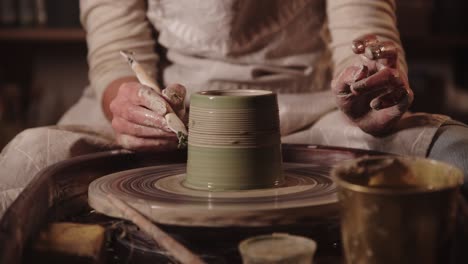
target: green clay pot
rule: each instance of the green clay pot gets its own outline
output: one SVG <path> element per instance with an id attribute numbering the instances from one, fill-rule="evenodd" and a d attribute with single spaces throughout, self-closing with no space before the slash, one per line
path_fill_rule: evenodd
<path id="1" fill-rule="evenodd" d="M 183 184 L 190 188 L 219 191 L 226 190 L 243 190 L 248 189 L 271 188 L 283 182 L 281 148 L 277 99 L 276 94 L 269 91 L 253 90 L 218 90 L 197 93 L 192 95 L 190 108 L 187 174 Z"/>

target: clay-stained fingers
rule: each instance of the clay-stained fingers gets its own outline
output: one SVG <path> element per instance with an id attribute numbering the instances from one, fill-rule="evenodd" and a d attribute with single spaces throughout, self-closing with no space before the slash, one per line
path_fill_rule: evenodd
<path id="1" fill-rule="evenodd" d="M 129 101 L 136 105 L 139 105 L 147 108 L 159 115 L 163 115 L 167 113 L 169 108 L 168 103 L 164 98 L 151 88 L 137 83 L 125 83 L 119 88 L 119 92 L 118 96 L 125 98 Z"/>
<path id="2" fill-rule="evenodd" d="M 398 71 L 394 69 L 390 68 L 385 68 L 366 78 L 351 84 L 350 89 L 352 93 L 358 95 L 373 92 L 378 89 L 387 89 L 390 87 L 396 87 L 403 86 L 403 83 L 398 75 Z"/>
<path id="3" fill-rule="evenodd" d="M 398 105 L 399 105 L 402 110 L 405 111 L 410 105 L 411 101 L 410 96 L 406 90 L 404 89 L 398 89 L 391 91 L 377 97 L 373 99 L 370 103 L 370 107 L 373 109 L 378 111 L 384 109 Z"/>
<path id="4" fill-rule="evenodd" d="M 127 120 L 120 117 L 114 117 L 111 124 L 114 130 L 120 133 L 145 138 L 154 138 L 175 137 L 174 133 L 166 131 L 160 128 L 145 126 L 138 124 L 132 123 Z"/>
<path id="5" fill-rule="evenodd" d="M 382 42 L 379 42 L 375 44 L 366 46 L 363 56 L 371 60 L 379 60 L 384 66 L 395 68 L 397 63 L 398 55 L 398 49 L 395 43 L 391 41 L 386 41 Z"/>
<path id="6" fill-rule="evenodd" d="M 126 149 L 137 151 L 147 151 L 158 152 L 172 150 L 177 149 L 178 141 L 176 137 L 168 138 L 155 138 L 157 139 L 151 138 L 152 139 L 145 138 L 141 138 L 125 134 L 117 134 L 116 139 L 117 143 Z"/>
<path id="7" fill-rule="evenodd" d="M 369 73 L 369 69 L 364 65 L 359 66 L 351 66 L 344 69 L 336 79 L 331 82 L 332 89 L 335 94 L 340 97 L 343 96 L 347 96 L 351 94 L 350 85 L 367 77 Z"/>
<path id="8" fill-rule="evenodd" d="M 163 97 L 175 108 L 179 108 L 180 106 L 184 104 L 185 100 L 186 93 L 186 89 L 183 85 L 179 84 L 171 84 L 166 87 L 162 92 Z"/>
<path id="9" fill-rule="evenodd" d="M 185 114 L 185 105 L 186 89 L 183 85 L 179 84 L 170 84 L 172 85 L 168 85 L 162 92 L 162 95 L 165 99 L 172 107 L 178 116 L 183 117 Z"/>
<path id="10" fill-rule="evenodd" d="M 355 54 L 363 54 L 365 51 L 366 47 L 377 44 L 379 42 L 376 36 L 377 35 L 369 34 L 353 40 L 352 45 L 352 49 Z"/>
<path id="11" fill-rule="evenodd" d="M 392 41 L 379 41 L 375 35 L 369 34 L 354 40 L 352 44 L 352 49 L 355 54 L 361 54 L 365 57 L 371 60 L 377 60 L 381 63 L 386 66 L 395 68 L 397 64 L 398 54 L 398 48 L 396 44 Z"/>
<path id="12" fill-rule="evenodd" d="M 121 118 L 126 120 L 129 122 L 136 124 L 160 129 L 167 132 L 172 132 L 167 125 L 167 123 L 164 117 L 156 113 L 141 106 L 135 105 L 129 101 L 121 100 L 115 100 L 110 104 L 110 108 L 113 114 L 114 118 Z"/>

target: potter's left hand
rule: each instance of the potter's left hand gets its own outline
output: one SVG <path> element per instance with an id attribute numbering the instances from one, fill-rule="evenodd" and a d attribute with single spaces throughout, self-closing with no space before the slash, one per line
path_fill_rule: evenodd
<path id="1" fill-rule="evenodd" d="M 353 51 L 356 55 L 353 62 L 340 73 L 332 82 L 332 89 L 336 99 L 338 107 L 346 114 L 348 118 L 365 132 L 374 135 L 382 135 L 390 132 L 393 127 L 407 110 L 412 103 L 414 95 L 408 83 L 407 74 L 398 65 L 398 51 L 396 45 L 389 41 L 381 42 L 374 35 L 369 35 L 353 41 Z"/>

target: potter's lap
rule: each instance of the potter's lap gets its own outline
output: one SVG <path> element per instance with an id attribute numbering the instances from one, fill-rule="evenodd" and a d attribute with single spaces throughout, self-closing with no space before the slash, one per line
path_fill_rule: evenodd
<path id="1" fill-rule="evenodd" d="M 112 147 L 111 140 L 101 136 L 93 129 L 82 126 L 50 126 L 48 127 L 38 127 L 25 130 L 20 133 L 5 147 L 0 155 L 0 191 L 16 188 L 20 188 L 26 186 L 31 180 L 37 172 L 46 167 L 57 162 L 76 156 L 94 152 Z"/>
<path id="2" fill-rule="evenodd" d="M 458 167 L 465 173 L 465 178 L 463 188 L 464 193 L 468 196 L 468 126 L 461 124 L 453 124 L 451 125 L 444 125 L 437 133 L 431 148 L 428 154 L 429 158 L 443 161 Z"/>
<path id="3" fill-rule="evenodd" d="M 39 127 L 25 130 L 15 136 L 3 150 L 0 157 L 1 161 L 0 166 L 0 189 L 3 191 L 13 188 L 24 187 L 29 182 L 31 177 L 46 165 L 48 142 L 49 127 Z"/>
<path id="4" fill-rule="evenodd" d="M 325 115 L 317 121 L 314 125 L 310 127 L 283 137 L 283 143 L 299 143 L 316 144 L 373 150 L 404 155 L 425 156 L 431 144 L 433 137 L 441 125 L 451 120 L 446 116 L 423 113 L 417 113 L 405 115 L 397 125 L 397 131 L 383 137 L 375 137 L 364 132 L 359 128 L 348 121 L 344 114 L 336 110 Z"/>

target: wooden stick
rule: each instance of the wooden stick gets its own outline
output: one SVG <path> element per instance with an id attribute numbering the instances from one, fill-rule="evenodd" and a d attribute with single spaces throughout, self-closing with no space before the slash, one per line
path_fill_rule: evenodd
<path id="1" fill-rule="evenodd" d="M 130 220 L 135 224 L 143 231 L 152 237 L 157 243 L 171 254 L 175 258 L 182 263 L 199 264 L 206 263 L 192 252 L 155 225 L 149 220 L 129 205 L 123 201 L 110 194 L 106 196 L 108 199 L 115 208 L 119 210 L 123 217 Z"/>
<path id="2" fill-rule="evenodd" d="M 134 54 L 134 53 L 130 51 L 123 50 L 119 52 L 127 61 L 130 66 L 136 75 L 136 76 L 140 83 L 149 87 L 156 91 L 160 96 L 162 94 L 162 90 L 154 79 L 150 77 L 144 69 L 142 65 L 135 59 Z"/>

